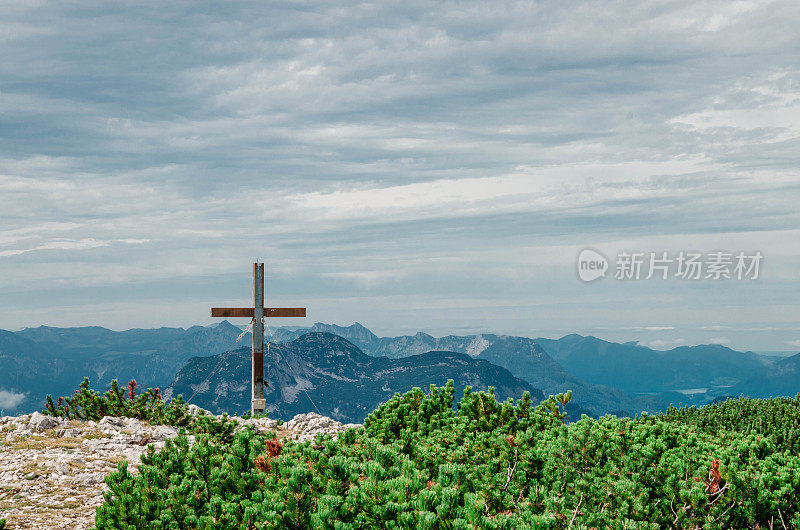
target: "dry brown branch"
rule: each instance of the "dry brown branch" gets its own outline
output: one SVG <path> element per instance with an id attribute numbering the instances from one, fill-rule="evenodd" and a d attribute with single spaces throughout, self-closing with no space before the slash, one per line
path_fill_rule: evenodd
<path id="1" fill-rule="evenodd" d="M 583 495 L 582 493 L 578 504 L 576 507 L 573 513 L 571 520 L 569 524 L 568 529 L 571 529 L 577 515 L 583 499 Z"/>

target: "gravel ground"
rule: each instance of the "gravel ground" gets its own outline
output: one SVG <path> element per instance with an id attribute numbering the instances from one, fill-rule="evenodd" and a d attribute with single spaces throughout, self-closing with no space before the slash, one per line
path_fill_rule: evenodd
<path id="1" fill-rule="evenodd" d="M 127 461 L 133 474 L 148 446 L 163 447 L 165 440 L 177 436 L 177 429 L 169 426 L 152 426 L 134 419 L 107 417 L 98 422 L 67 421 L 34 413 L 15 417 L 7 416 L 0 418 L 0 518 L 6 518 L 8 529 L 85 529 L 93 526 L 95 509 L 102 501 L 102 492 L 107 489 L 103 478 L 116 468 L 118 462 Z M 279 427 L 277 420 L 232 418 L 243 428 L 250 424 L 259 432 L 276 431 L 279 437 L 301 441 L 310 440 L 320 433 L 337 434 L 355 424 L 346 425 L 315 413 L 299 415 Z"/>

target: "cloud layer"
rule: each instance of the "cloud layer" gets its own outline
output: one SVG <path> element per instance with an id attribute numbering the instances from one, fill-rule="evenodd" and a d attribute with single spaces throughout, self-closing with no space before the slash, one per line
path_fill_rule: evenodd
<path id="1" fill-rule="evenodd" d="M 267 262 L 269 295 L 278 303 L 307 303 L 314 321 L 363 322 L 383 332 L 484 330 L 549 335 L 574 331 L 662 344 L 727 341 L 734 347 L 785 350 L 797 339 L 800 172 L 799 14 L 793 2 L 587 2 L 295 3 L 287 7 L 255 2 L 173 2 L 168 5 L 34 2 L 0 5 L 0 304 L 16 308 L 3 316 L 0 326 L 101 324 L 117 328 L 203 323 L 209 305 L 247 301 L 249 262 L 259 258 Z M 766 257 L 763 278 L 754 284 L 651 282 L 580 284 L 574 272 L 575 255 L 587 245 L 612 255 L 621 250 L 761 250 Z M 708 326 L 730 326 L 724 336 Z"/>
<path id="2" fill-rule="evenodd" d="M 16 393 L 11 391 L 0 389 L 0 409 L 9 410 L 14 410 L 21 403 L 26 399 L 26 395 L 22 393 Z"/>

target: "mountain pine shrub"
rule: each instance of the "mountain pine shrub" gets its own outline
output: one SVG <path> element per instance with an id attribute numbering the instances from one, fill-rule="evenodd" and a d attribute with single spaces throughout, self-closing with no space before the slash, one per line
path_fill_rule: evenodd
<path id="1" fill-rule="evenodd" d="M 773 437 L 768 426 L 779 423 L 776 418 L 759 422 L 755 411 L 751 420 L 737 423 L 724 407 L 629 419 L 610 416 L 567 424 L 562 410 L 570 396 L 555 397 L 535 407 L 527 394 L 518 401 L 497 402 L 492 392 L 473 392 L 468 388 L 454 410 L 455 391 L 451 382 L 443 388 L 417 389 L 391 398 L 365 420 L 364 428 L 346 431 L 335 441 L 323 436 L 313 442 L 293 443 L 243 430 L 227 440 L 200 434 L 191 448 L 184 433 L 160 451 L 148 450 L 137 477 L 130 474 L 124 464 L 106 480 L 109 488 L 96 515 L 97 528 L 590 528 L 800 528 L 800 460 L 781 437 Z M 783 413 L 794 418 L 800 402 L 786 402 Z M 714 410 L 720 411 L 718 429 L 712 428 Z M 758 403 L 756 409 L 771 417 Z"/>
<path id="2" fill-rule="evenodd" d="M 128 417 L 154 424 L 170 425 L 180 427 L 186 427 L 192 434 L 207 435 L 210 439 L 229 444 L 232 440 L 237 423 L 224 416 L 220 418 L 202 413 L 193 417 L 188 410 L 188 404 L 179 396 L 166 402 L 162 398 L 158 388 L 149 388 L 141 394 L 136 394 L 136 380 L 131 380 L 125 389 L 120 388 L 117 380 L 112 380 L 109 389 L 103 395 L 89 388 L 90 382 L 88 378 L 84 378 L 74 395 L 69 397 L 61 397 L 54 403 L 51 394 L 47 396 L 45 409 L 43 413 L 72 420 L 97 421 L 106 416 Z"/>
<path id="3" fill-rule="evenodd" d="M 135 390 L 137 381 L 131 380 L 126 389 L 120 388 L 116 379 L 112 381 L 109 389 L 103 395 L 89 388 L 90 381 L 85 377 L 72 397 L 59 397 L 57 403 L 54 403 L 51 395 L 47 395 L 44 414 L 85 421 L 96 421 L 108 416 L 130 417 L 153 423 L 187 426 L 191 417 L 188 412 L 188 406 L 180 396 L 165 403 L 158 388 L 150 388 L 137 396 Z"/>
<path id="4" fill-rule="evenodd" d="M 742 435 L 767 436 L 780 448 L 800 455 L 800 393 L 794 397 L 783 397 L 767 399 L 734 398 L 702 407 L 671 407 L 660 417 L 669 422 L 690 425 L 701 431 L 719 436 L 738 437 Z"/>

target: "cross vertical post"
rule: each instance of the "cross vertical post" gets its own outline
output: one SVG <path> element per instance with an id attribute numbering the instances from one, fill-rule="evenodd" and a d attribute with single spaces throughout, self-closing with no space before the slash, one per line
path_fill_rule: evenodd
<path id="1" fill-rule="evenodd" d="M 263 414 L 266 406 L 264 395 L 264 323 L 263 319 L 264 313 L 264 263 L 253 263 L 253 277 L 254 317 L 252 332 L 252 389 L 251 414 Z"/>
<path id="2" fill-rule="evenodd" d="M 252 318 L 252 358 L 251 387 L 251 414 L 263 414 L 266 409 L 266 401 L 264 397 L 264 318 L 288 317 L 293 318 L 306 317 L 306 308 L 282 308 L 264 307 L 264 263 L 253 263 L 253 307 L 211 308 L 211 317 L 236 318 Z"/>

